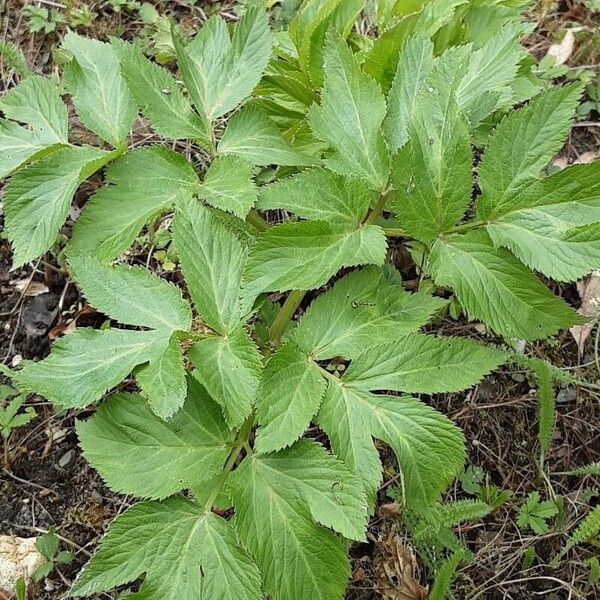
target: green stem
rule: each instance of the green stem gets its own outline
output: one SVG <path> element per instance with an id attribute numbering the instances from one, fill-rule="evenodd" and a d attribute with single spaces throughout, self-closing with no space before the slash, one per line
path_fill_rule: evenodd
<path id="1" fill-rule="evenodd" d="M 285 329 L 295 313 L 297 309 L 306 295 L 306 291 L 300 290 L 292 290 L 289 294 L 280 310 L 269 329 L 269 342 L 274 345 L 279 345 L 281 338 Z"/>
<path id="2" fill-rule="evenodd" d="M 399 228 L 383 228 L 384 232 L 387 237 L 402 237 L 411 238 L 414 236 L 412 236 L 407 232 L 403 229 Z"/>
<path id="3" fill-rule="evenodd" d="M 259 213 L 255 211 L 251 211 L 246 217 L 246 221 L 260 231 L 265 231 L 271 228 L 268 223 Z"/>
<path id="4" fill-rule="evenodd" d="M 382 192 L 376 204 L 364 221 L 363 225 L 369 225 L 374 223 L 384 210 L 386 201 L 389 194 L 389 190 Z"/>
<path id="5" fill-rule="evenodd" d="M 447 234 L 458 233 L 472 229 L 481 227 L 486 225 L 487 223 L 481 220 L 475 220 L 469 222 L 460 224 L 451 228 L 444 232 Z"/>

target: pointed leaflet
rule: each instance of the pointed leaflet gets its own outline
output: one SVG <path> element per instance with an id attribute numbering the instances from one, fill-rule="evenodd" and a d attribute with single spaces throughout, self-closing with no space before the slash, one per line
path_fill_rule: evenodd
<path id="1" fill-rule="evenodd" d="M 209 126 L 216 119 L 237 107 L 253 90 L 258 83 L 267 65 L 271 52 L 272 39 L 268 24 L 266 12 L 260 8 L 249 8 L 237 25 L 231 40 L 224 20 L 216 16 L 211 17 L 194 39 L 186 48 L 181 47 L 175 38 L 177 58 L 183 79 L 196 107 Z"/>
<path id="2" fill-rule="evenodd" d="M 339 355 L 351 360 L 371 347 L 395 342 L 407 334 L 415 332 L 429 321 L 432 315 L 446 304 L 444 300 L 420 292 L 409 294 L 397 284 L 392 285 L 386 282 L 382 270 L 375 267 L 367 267 L 350 274 L 336 282 L 332 289 L 317 297 L 310 305 L 292 333 L 292 339 L 306 352 L 318 360 L 325 360 Z"/>
<path id="3" fill-rule="evenodd" d="M 342 539 L 312 521 L 329 526 L 354 539 L 363 539 L 367 513 L 364 504 L 364 497 L 358 481 L 337 459 L 325 452 L 321 446 L 312 441 L 302 440 L 287 450 L 274 454 L 248 457 L 229 479 L 228 488 L 236 508 L 234 524 L 241 541 L 255 559 L 261 571 L 266 591 L 274 600 L 296 600 L 301 597 L 316 600 L 341 600 L 349 573 L 349 566 Z M 294 577 L 289 577 L 289 565 L 294 565 Z"/>
<path id="4" fill-rule="evenodd" d="M 388 94 L 388 110 L 384 122 L 384 130 L 389 149 L 393 153 L 397 152 L 408 140 L 408 128 L 415 110 L 418 106 L 417 100 L 424 87 L 433 63 L 433 44 L 428 37 L 414 37 L 407 40 L 401 51 L 395 76 Z"/>
<path id="5" fill-rule="evenodd" d="M 587 165 L 575 165 L 541 180 L 533 182 L 512 198 L 499 216 L 486 227 L 495 246 L 506 246 L 526 265 L 553 279 L 561 281 L 576 281 L 600 266 L 600 162 Z"/>
<path id="6" fill-rule="evenodd" d="M 310 289 L 319 287 L 332 277 L 341 267 L 362 264 L 383 264 L 386 252 L 386 239 L 380 227 L 370 225 L 351 230 L 346 230 L 321 221 L 313 221 L 279 225 L 258 236 L 255 244 L 251 250 L 244 274 L 246 303 L 251 304 L 258 294 L 264 291 L 284 291 L 292 289 Z"/>
<path id="7" fill-rule="evenodd" d="M 254 165 L 260 165 L 264 166 L 272 164 L 287 166 L 298 166 L 313 165 L 317 163 L 316 159 L 295 149 L 289 142 L 284 139 L 273 120 L 262 110 L 255 105 L 250 104 L 234 115 L 229 121 L 223 136 L 218 145 L 218 153 L 222 155 L 231 154 L 239 156 Z"/>
<path id="8" fill-rule="evenodd" d="M 370 439 L 371 435 L 389 444 L 398 458 L 405 503 L 412 507 L 421 507 L 434 501 L 462 468 L 465 457 L 464 441 L 462 433 L 448 418 L 416 399 L 403 397 L 376 395 L 349 385 L 331 382 L 325 396 L 318 418 L 319 424 L 330 437 L 334 450 L 362 479 L 368 494 L 373 498 L 380 478 L 380 471 L 373 468 L 378 464 L 377 454 Z"/>
<path id="9" fill-rule="evenodd" d="M 487 233 L 481 230 L 474 230 L 463 235 L 454 235 L 436 241 L 429 258 L 428 269 L 437 284 L 452 287 L 470 318 L 479 319 L 491 327 L 496 332 L 508 338 L 520 338 L 528 340 L 541 339 L 554 334 L 559 330 L 582 322 L 581 318 L 562 300 L 553 295 L 534 275 L 507 250 L 495 248 Z"/>
<path id="10" fill-rule="evenodd" d="M 124 324 L 173 331 L 190 329 L 192 318 L 189 306 L 176 286 L 156 276 L 143 267 L 117 266 L 107 266 L 94 257 L 72 257 L 69 261 L 75 278 L 90 305 L 111 318 L 119 321 Z"/>
<path id="11" fill-rule="evenodd" d="M 176 216 L 173 229 L 173 240 L 178 253 L 182 269 L 193 300 L 206 324 L 219 333 L 225 334 L 236 328 L 244 317 L 240 302 L 240 293 L 243 269 L 246 259 L 246 252 L 238 238 L 206 208 L 195 202 L 181 203 L 181 212 Z"/>
<path id="12" fill-rule="evenodd" d="M 100 189 L 86 204 L 75 225 L 71 241 L 67 248 L 70 256 L 78 254 L 91 254 L 105 261 L 114 259 L 127 249 L 137 237 L 142 227 L 175 204 L 187 198 L 191 198 L 198 189 L 199 181 L 193 168 L 182 155 L 159 145 L 128 152 L 108 168 L 106 176 L 107 187 Z"/>
<path id="13" fill-rule="evenodd" d="M 523 185 L 538 177 L 541 171 L 561 148 L 570 130 L 574 111 L 580 99 L 581 87 L 575 83 L 545 92 L 532 100 L 528 106 L 512 113 L 503 120 L 495 130 L 479 167 L 479 182 L 482 192 L 477 204 L 477 208 L 480 218 L 490 220 L 510 207 L 512 198 Z"/>
<path id="14" fill-rule="evenodd" d="M 249 163 L 236 155 L 226 155 L 217 158 L 213 161 L 207 171 L 199 192 L 200 197 L 209 204 L 222 210 L 233 213 L 241 219 L 245 218 L 256 202 L 258 193 L 253 177 L 254 167 Z"/>
<path id="15" fill-rule="evenodd" d="M 193 374 L 205 387 L 213 399 L 222 406 L 227 423 L 233 428 L 239 427 L 251 412 L 259 383 L 261 371 L 261 357 L 256 346 L 241 326 L 222 337 L 216 336 L 203 339 L 195 343 L 188 352 L 188 358 L 195 369 Z"/>
<path id="16" fill-rule="evenodd" d="M 200 141 L 203 146 L 208 146 L 208 138 L 205 126 L 183 94 L 181 88 L 171 73 L 158 65 L 149 61 L 138 47 L 115 38 L 110 41 L 120 62 L 121 72 L 129 90 L 143 115 L 147 118 L 154 130 L 163 137 L 171 139 L 192 139 Z"/>
<path id="17" fill-rule="evenodd" d="M 111 158 L 110 154 L 96 148 L 71 146 L 59 149 L 35 162 L 17 173 L 6 186 L 4 201 L 6 220 L 6 232 L 13 245 L 13 269 L 41 255 L 52 246 L 68 214 L 71 201 L 80 183 L 105 164 Z"/>
<path id="18" fill-rule="evenodd" d="M 139 592 L 126 597 L 135 600 L 196 600 L 201 597 L 216 600 L 261 600 L 260 575 L 256 566 L 239 545 L 231 524 L 211 512 L 204 512 L 199 506 L 180 497 L 173 497 L 161 502 L 145 502 L 137 504 L 115 519 L 94 555 L 75 582 L 71 591 L 75 597 L 86 596 L 132 582 L 145 574 L 144 582 Z"/>
<path id="19" fill-rule="evenodd" d="M 132 394 L 118 394 L 110 397 L 89 420 L 77 422 L 77 434 L 85 457 L 100 474 L 110 489 L 116 492 L 155 499 L 165 497 L 210 479 L 220 473 L 230 450 L 233 438 L 221 416 L 219 407 L 214 403 L 200 385 L 191 380 L 189 396 L 181 410 L 170 420 L 165 422 L 150 411 L 145 398 Z"/>
<path id="20" fill-rule="evenodd" d="M 98 330 L 84 328 L 62 338 L 55 343 L 49 356 L 40 362 L 26 362 L 23 369 L 15 373 L 14 379 L 23 387 L 48 399 L 61 408 L 83 407 L 98 400 L 110 389 L 121 382 L 137 365 L 147 362 L 164 343 L 164 333 L 153 331 L 134 331 L 114 329 Z"/>
<path id="21" fill-rule="evenodd" d="M 463 216 L 471 201 L 472 185 L 472 155 L 468 128 L 451 94 L 443 94 L 431 87 L 419 96 L 410 129 L 410 140 L 394 159 L 393 180 L 396 193 L 393 207 L 402 225 L 414 236 L 421 241 L 430 242 L 440 233 L 455 225 Z"/>
<path id="22" fill-rule="evenodd" d="M 306 170 L 291 177 L 279 180 L 272 184 L 260 187 L 260 196 L 257 206 L 260 210 L 283 209 L 293 213 L 298 217 L 310 220 L 323 220 L 335 225 L 355 226 L 362 222 L 372 204 L 376 199 L 376 193 L 369 190 L 366 184 L 358 179 L 341 176 L 324 169 L 317 168 Z"/>
<path id="23" fill-rule="evenodd" d="M 260 427 L 257 432 L 255 442 L 255 449 L 261 453 L 276 451 L 292 444 L 300 437 L 308 427 L 312 418 L 317 412 L 327 385 L 316 364 L 292 342 L 288 342 L 271 356 L 264 369 L 256 400 L 257 420 Z"/>
<path id="24" fill-rule="evenodd" d="M 386 113 L 386 105 L 384 95 L 376 82 L 362 72 L 352 52 L 344 41 L 337 36 L 329 34 L 327 40 L 324 68 L 325 84 L 321 97 L 321 106 L 313 105 L 309 112 L 309 122 L 314 135 L 330 145 L 334 152 L 324 160 L 331 170 L 343 175 L 357 176 L 365 180 L 374 189 L 382 192 L 387 184 L 389 169 L 389 154 L 381 132 L 381 126 Z"/>
<path id="25" fill-rule="evenodd" d="M 433 393 L 461 391 L 478 383 L 482 378 L 507 360 L 508 355 L 503 351 L 462 338 L 443 338 L 416 333 L 404 337 L 392 344 L 376 346 L 355 358 L 341 380 L 355 387 L 367 390 L 390 390 L 414 393 Z"/>
<path id="26" fill-rule="evenodd" d="M 73 32 L 69 32 L 64 37 L 62 48 L 72 54 L 73 58 L 65 70 L 65 81 L 80 118 L 84 125 L 104 140 L 116 147 L 127 137 L 136 115 L 136 105 L 121 75 L 118 60 L 111 45 L 93 39 L 82 37 Z"/>

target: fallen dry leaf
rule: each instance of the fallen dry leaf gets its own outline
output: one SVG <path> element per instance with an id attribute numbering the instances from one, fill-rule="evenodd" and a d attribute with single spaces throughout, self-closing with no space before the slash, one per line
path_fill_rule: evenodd
<path id="1" fill-rule="evenodd" d="M 551 56 L 555 58 L 555 65 L 561 65 L 567 62 L 573 52 L 575 39 L 573 29 L 567 30 L 563 39 L 560 43 L 551 45 L 547 53 L 547 56 Z"/>
<path id="2" fill-rule="evenodd" d="M 577 288 L 583 303 L 577 313 L 590 318 L 589 322 L 580 326 L 574 326 L 570 330 L 578 346 L 580 357 L 583 353 L 584 345 L 592 330 L 595 324 L 595 320 L 600 316 L 600 270 L 596 270 L 585 280 L 578 282 Z"/>
<path id="3" fill-rule="evenodd" d="M 25 278 L 14 282 L 14 288 L 25 296 L 30 297 L 34 297 L 39 295 L 45 293 L 49 292 L 49 288 L 44 283 L 36 281 L 30 280 L 29 278 Z"/>
<path id="4" fill-rule="evenodd" d="M 580 155 L 574 162 L 573 164 L 589 164 L 595 161 L 600 155 L 600 153 L 596 151 L 586 151 Z"/>

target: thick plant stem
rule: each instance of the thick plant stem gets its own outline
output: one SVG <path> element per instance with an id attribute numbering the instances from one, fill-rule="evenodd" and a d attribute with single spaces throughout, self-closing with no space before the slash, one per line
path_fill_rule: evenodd
<path id="1" fill-rule="evenodd" d="M 271 228 L 268 223 L 259 213 L 255 211 L 251 211 L 246 217 L 246 221 L 260 231 L 265 231 Z"/>
<path id="2" fill-rule="evenodd" d="M 374 223 L 384 210 L 387 199 L 390 190 L 387 190 L 382 193 L 376 204 L 366 218 L 363 223 L 365 225 L 369 225 Z"/>
<path id="3" fill-rule="evenodd" d="M 454 233 L 458 233 L 485 226 L 487 223 L 483 221 L 479 220 L 475 220 L 469 222 L 460 224 L 449 229 L 445 233 L 449 234 Z"/>
<path id="4" fill-rule="evenodd" d="M 384 232 L 387 237 L 393 237 L 412 238 L 412 237 L 409 233 L 404 230 L 400 228 L 383 228 Z"/>
<path id="5" fill-rule="evenodd" d="M 271 344 L 277 345 L 279 344 L 284 331 L 306 294 L 306 291 L 300 290 L 292 290 L 289 294 L 287 298 L 269 329 L 269 340 Z"/>

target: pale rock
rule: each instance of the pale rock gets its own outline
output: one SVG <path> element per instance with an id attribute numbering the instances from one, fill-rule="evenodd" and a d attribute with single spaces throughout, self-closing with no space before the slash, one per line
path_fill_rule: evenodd
<path id="1" fill-rule="evenodd" d="M 36 569 L 36 568 L 45 562 L 45 557 L 35 548 L 36 538 L 22 538 L 14 536 L 0 535 L 0 591 L 4 591 L 8 593 L 14 593 L 17 580 L 22 576 L 27 583 Z"/>

